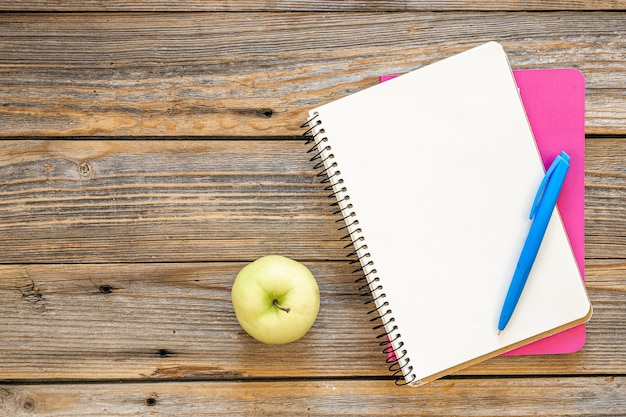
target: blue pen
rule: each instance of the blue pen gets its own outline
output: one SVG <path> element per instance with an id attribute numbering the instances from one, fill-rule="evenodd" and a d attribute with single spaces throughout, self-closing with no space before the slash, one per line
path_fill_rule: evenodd
<path id="1" fill-rule="evenodd" d="M 500 333 L 507 325 L 513 313 L 526 282 L 538 252 L 567 173 L 569 169 L 570 157 L 563 151 L 553 161 L 540 185 L 531 209 L 529 218 L 533 220 L 506 296 L 499 320 L 498 328 Z"/>

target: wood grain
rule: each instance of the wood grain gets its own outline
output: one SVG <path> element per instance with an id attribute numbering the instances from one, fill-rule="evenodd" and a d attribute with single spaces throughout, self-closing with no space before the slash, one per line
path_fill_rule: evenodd
<path id="1" fill-rule="evenodd" d="M 322 186 L 318 183 L 301 140 L 82 140 L 17 140 L 0 142 L 0 242 L 3 309 L 0 316 L 10 319 L 1 327 L 0 374 L 4 380 L 179 378 L 221 379 L 286 376 L 303 377 L 327 375 L 330 367 L 337 376 L 388 375 L 355 285 L 345 260 L 346 250 Z M 589 329 L 588 346 L 576 355 L 525 358 L 496 358 L 464 372 L 471 375 L 524 374 L 623 373 L 626 368 L 624 292 L 624 248 L 621 238 L 626 192 L 622 159 L 626 142 L 617 138 L 591 138 L 587 140 L 587 280 L 595 310 Z M 248 261 L 273 251 L 310 262 L 321 277 L 326 305 L 318 326 L 302 346 L 301 356 L 265 349 L 242 334 L 229 308 L 229 285 L 242 263 L 219 263 L 223 261 Z M 236 354 L 215 339 L 240 348 Z M 260 354 L 277 367 L 257 362 Z"/>
<path id="2" fill-rule="evenodd" d="M 626 252 L 626 247 L 623 237 L 626 233 L 626 164 L 624 164 L 625 146 L 625 139 L 595 138 L 586 140 L 585 181 L 586 186 L 585 205 L 585 223 L 586 257 L 599 259 L 615 257 L 624 259 Z"/>
<path id="3" fill-rule="evenodd" d="M 503 378 L 495 380 L 474 379 L 460 380 L 440 380 L 419 388 L 398 388 L 388 381 L 344 381 L 340 380 L 274 381 L 247 383 L 207 383 L 56 385 L 0 386 L 0 403 L 4 406 L 0 413 L 1 417 L 18 417 L 36 415 L 73 417 L 96 416 L 191 415 L 198 417 L 236 415 L 259 416 L 404 416 L 423 415 L 447 417 L 453 415 L 478 416 L 482 417 L 531 415 L 552 416 L 574 415 L 595 416 L 624 416 L 626 408 L 626 379 L 622 377 L 597 377 L 593 378 L 549 378 L 533 380 Z"/>
<path id="4" fill-rule="evenodd" d="M 322 307 L 315 326 L 303 339 L 291 345 L 273 346 L 256 342 L 238 326 L 230 300 L 230 288 L 236 275 L 245 263 L 178 264 L 42 265 L 0 266 L 2 304 L 0 314 L 5 322 L 0 328 L 0 377 L 5 380 L 197 379 L 242 379 L 246 378 L 339 375 L 386 375 L 385 363 L 367 315 L 368 308 L 357 290 L 351 271 L 354 267 L 344 263 L 308 263 L 320 286 Z"/>
<path id="5" fill-rule="evenodd" d="M 318 319 L 312 330 L 301 341 L 285 346 L 271 346 L 258 343 L 245 334 L 236 321 L 230 300 L 230 288 L 237 273 L 245 263 L 197 263 L 10 265 L 0 266 L 0 317 L 4 318 L 0 330 L 0 381 L 173 380 L 183 379 L 206 380 L 245 380 L 257 378 L 366 377 L 389 378 L 383 355 L 367 313 L 370 309 L 358 290 L 352 267 L 345 262 L 306 262 L 320 284 L 322 305 Z M 587 268 L 587 285 L 595 313 L 588 327 L 587 345 L 577 354 L 494 358 L 465 370 L 459 375 L 618 375 L 626 373 L 626 309 L 624 305 L 626 263 L 609 263 L 605 261 Z"/>
<path id="6" fill-rule="evenodd" d="M 315 176 L 304 140 L 288 141 L 43 141 L 0 142 L 0 262 L 115 262 L 171 262 L 219 260 L 250 260 L 268 253 L 278 253 L 299 259 L 344 259 L 347 252 L 339 230 L 341 218 L 333 212 L 328 192 Z"/>
<path id="7" fill-rule="evenodd" d="M 302 140 L 162 140 L 156 141 L 104 140 L 99 141 L 33 140 L 0 141 L 0 263 L 81 262 L 190 262 L 251 260 L 268 253 L 278 253 L 304 260 L 342 260 L 347 252 L 340 238 L 345 235 L 337 230 L 342 224 L 313 169 Z M 623 259 L 626 249 L 620 236 L 626 235 L 626 175 L 622 157 L 626 152 L 626 141 L 614 138 L 587 139 L 586 178 L 586 252 L 588 258 Z"/>
<path id="8" fill-rule="evenodd" d="M 4 14 L 0 22 L 0 112 L 1 136 L 90 136 L 94 135 L 127 136 L 296 136 L 309 108 L 375 84 L 379 74 L 406 72 L 492 39 L 502 42 L 514 68 L 526 68 L 574 66 L 586 75 L 588 102 L 587 133 L 626 134 L 626 98 L 623 87 L 626 83 L 626 23 L 622 12 L 577 13 L 573 12 L 529 13 L 503 12 L 301 13 L 244 13 L 96 13 L 87 15 L 79 13 Z"/>
<path id="9" fill-rule="evenodd" d="M 32 0 L 22 1 L 0 0 L 0 10 L 29 11 L 236 11 L 306 11 L 317 12 L 340 11 L 374 11 L 379 12 L 459 10 L 606 10 L 626 10 L 626 3 L 622 0 L 617 1 L 601 0 L 590 1 L 586 0 L 571 1 L 557 0 L 548 1 L 534 0 L 525 1 L 513 0 L 500 1 L 494 0 L 436 0 L 432 1 L 420 0 L 409 0 L 400 2 L 391 0 L 335 0 L 331 1 L 297 0 L 260 1 L 244 0 L 235 2 L 224 0 L 201 1 L 195 0 L 160 0 L 156 1 L 138 0 L 129 1 L 111 0 L 104 2 L 96 0 L 71 1 L 49 0 Z"/>

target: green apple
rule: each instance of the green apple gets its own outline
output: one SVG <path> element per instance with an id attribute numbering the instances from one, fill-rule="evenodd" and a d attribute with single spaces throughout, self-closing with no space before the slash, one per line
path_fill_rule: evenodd
<path id="1" fill-rule="evenodd" d="M 304 336 L 311 328 L 317 317 L 320 304 L 319 288 L 314 277 L 307 267 L 296 261 L 280 255 L 270 255 L 258 259 L 244 267 L 237 276 L 232 287 L 231 296 L 233 305 L 238 322 L 249 335 L 261 342 L 271 344 L 283 344 L 292 342 Z"/>

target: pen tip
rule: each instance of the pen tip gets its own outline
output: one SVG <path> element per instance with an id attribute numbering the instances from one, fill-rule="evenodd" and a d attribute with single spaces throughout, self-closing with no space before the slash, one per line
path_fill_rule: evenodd
<path id="1" fill-rule="evenodd" d="M 502 331 L 503 330 L 498 330 L 498 335 L 500 335 Z"/>

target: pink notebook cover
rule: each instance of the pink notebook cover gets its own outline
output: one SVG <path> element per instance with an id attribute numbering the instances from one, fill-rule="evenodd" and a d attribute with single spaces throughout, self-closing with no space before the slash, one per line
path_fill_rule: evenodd
<path id="1" fill-rule="evenodd" d="M 571 156 L 571 165 L 558 201 L 558 207 L 582 276 L 584 277 L 584 168 L 585 146 L 585 82 L 583 74 L 576 69 L 570 68 L 555 69 L 515 70 L 514 74 L 531 127 L 546 169 L 561 149 Z M 583 347 L 586 337 L 586 328 L 584 324 L 508 352 L 505 355 L 555 354 L 576 352 Z M 381 83 L 395 76 L 394 75 L 380 76 Z"/>

